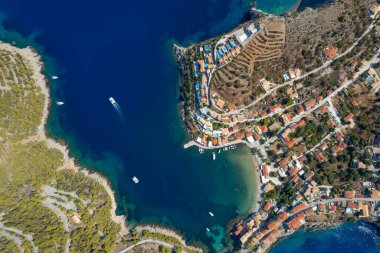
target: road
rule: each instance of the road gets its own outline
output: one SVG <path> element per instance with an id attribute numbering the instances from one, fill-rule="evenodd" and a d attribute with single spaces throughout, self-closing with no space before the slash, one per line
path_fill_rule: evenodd
<path id="1" fill-rule="evenodd" d="M 117 253 L 122 253 L 127 252 L 136 247 L 137 246 L 147 243 L 152 243 L 159 244 L 166 247 L 173 249 L 174 247 L 175 246 L 171 244 L 160 240 L 152 239 L 145 239 L 147 240 L 143 240 L 122 250 Z"/>
<path id="2" fill-rule="evenodd" d="M 225 116 L 236 114 L 239 114 L 248 108 L 256 104 L 264 99 L 268 96 L 274 91 L 278 89 L 295 83 L 293 82 L 304 78 L 310 75 L 318 72 L 328 67 L 332 64 L 333 61 L 329 61 L 327 62 L 326 62 L 321 66 L 312 70 L 312 71 L 308 72 L 289 81 L 279 85 L 274 88 L 269 90 L 262 96 L 246 106 L 234 111 L 222 114 L 220 114 L 216 112 L 209 108 L 202 108 L 202 112 L 205 113 L 209 112 L 210 114 L 214 114 L 214 113 L 218 115 Z M 363 34 L 344 52 L 338 56 L 335 60 L 336 60 L 346 55 L 352 51 L 358 44 L 360 40 L 370 32 L 373 28 L 376 21 L 375 19 L 369 26 Z M 213 104 L 215 107 L 214 103 Z"/>

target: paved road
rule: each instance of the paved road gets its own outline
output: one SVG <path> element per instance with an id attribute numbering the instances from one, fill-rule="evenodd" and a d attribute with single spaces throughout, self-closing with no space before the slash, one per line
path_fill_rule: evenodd
<path id="1" fill-rule="evenodd" d="M 235 111 L 222 114 L 220 114 L 216 112 L 209 108 L 203 108 L 203 112 L 206 113 L 208 112 L 212 114 L 215 113 L 219 115 L 224 116 L 235 114 L 239 114 L 244 110 L 256 104 L 267 97 L 268 96 L 274 91 L 275 91 L 280 88 L 283 87 L 290 85 L 294 83 L 294 81 L 302 79 L 310 75 L 318 72 L 321 70 L 326 68 L 331 65 L 333 61 L 330 61 L 326 62 L 321 66 L 312 70 L 312 71 L 306 73 L 282 84 L 281 84 L 270 90 L 262 96 L 246 106 Z M 365 36 L 373 29 L 375 21 L 373 21 L 362 35 L 344 52 L 337 57 L 336 59 L 338 59 L 346 55 L 352 51 L 358 44 L 361 39 Z"/>
<path id="2" fill-rule="evenodd" d="M 145 239 L 147 240 L 143 240 L 134 245 L 132 245 L 118 252 L 118 253 L 122 253 L 127 252 L 137 246 L 142 245 L 140 244 L 151 243 L 160 244 L 160 245 L 171 248 L 172 250 L 174 247 L 175 246 L 171 244 L 160 240 L 152 239 Z"/>

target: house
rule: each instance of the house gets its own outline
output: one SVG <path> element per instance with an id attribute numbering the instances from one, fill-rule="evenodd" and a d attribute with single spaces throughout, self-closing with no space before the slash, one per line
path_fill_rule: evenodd
<path id="1" fill-rule="evenodd" d="M 264 134 L 268 132 L 268 129 L 266 125 L 262 125 L 261 127 L 260 125 L 261 132 Z"/>
<path id="2" fill-rule="evenodd" d="M 274 189 L 274 188 L 273 184 L 269 183 L 266 183 L 266 184 L 263 189 L 265 192 L 268 192 Z"/>
<path id="3" fill-rule="evenodd" d="M 288 159 L 283 159 L 278 162 L 280 167 L 284 167 L 285 166 L 289 163 Z"/>
<path id="4" fill-rule="evenodd" d="M 199 60 L 198 63 L 199 63 L 200 71 L 201 73 L 205 72 L 205 69 L 204 60 Z"/>
<path id="5" fill-rule="evenodd" d="M 294 79 L 296 76 L 295 71 L 292 69 L 291 69 L 287 72 L 289 72 L 289 75 L 291 79 Z"/>
<path id="6" fill-rule="evenodd" d="M 261 165 L 262 171 L 262 173 L 265 179 L 269 179 L 269 172 L 268 167 L 265 163 Z"/>
<path id="7" fill-rule="evenodd" d="M 225 105 L 225 101 L 224 101 L 221 99 L 219 97 L 216 103 L 216 104 L 219 108 L 223 109 Z"/>
<path id="8" fill-rule="evenodd" d="M 321 144 L 319 148 L 323 151 L 327 149 L 328 147 L 328 146 L 325 142 Z"/>
<path id="9" fill-rule="evenodd" d="M 362 205 L 362 207 L 361 214 L 359 216 L 363 218 L 369 217 L 369 209 L 367 204 L 366 204 Z"/>
<path id="10" fill-rule="evenodd" d="M 308 171 L 308 172 L 304 174 L 305 181 L 306 180 L 311 180 L 314 175 L 314 172 L 312 171 Z"/>
<path id="11" fill-rule="evenodd" d="M 346 117 L 345 116 L 343 120 L 347 123 L 353 119 L 354 115 L 353 113 L 349 113 Z"/>
<path id="12" fill-rule="evenodd" d="M 289 148 L 293 147 L 296 143 L 296 141 L 297 140 L 293 139 L 291 140 L 286 143 L 288 147 Z"/>
<path id="13" fill-rule="evenodd" d="M 80 224 L 81 222 L 81 220 L 78 214 L 75 213 L 72 217 L 71 217 L 73 222 L 76 224 Z"/>
<path id="14" fill-rule="evenodd" d="M 341 132 L 338 132 L 335 134 L 335 138 L 339 140 L 342 139 L 343 136 Z"/>
<path id="15" fill-rule="evenodd" d="M 340 152 L 341 148 L 338 146 L 333 146 L 331 149 L 331 151 L 334 156 L 338 154 Z"/>
<path id="16" fill-rule="evenodd" d="M 254 137 L 255 141 L 259 141 L 260 139 L 260 135 L 258 133 L 254 132 L 253 133 L 253 139 Z"/>
<path id="17" fill-rule="evenodd" d="M 240 132 L 236 133 L 236 137 L 235 135 L 236 139 L 237 140 L 242 140 L 245 136 L 243 133 Z"/>
<path id="18" fill-rule="evenodd" d="M 289 118 L 288 114 L 283 114 L 282 117 L 283 121 L 285 125 L 289 123 L 290 122 L 290 118 Z"/>
<path id="19" fill-rule="evenodd" d="M 247 132 L 246 135 L 247 140 L 249 143 L 253 143 L 254 141 L 252 132 Z"/>
<path id="20" fill-rule="evenodd" d="M 270 202 L 267 202 L 264 207 L 263 210 L 266 212 L 268 212 L 272 206 Z"/>
<path id="21" fill-rule="evenodd" d="M 374 91 L 378 88 L 380 87 L 380 81 L 377 81 L 373 83 L 368 87 L 373 91 Z"/>
<path id="22" fill-rule="evenodd" d="M 236 106 L 232 105 L 228 106 L 228 111 L 231 111 L 229 112 L 234 111 L 237 109 Z"/>
<path id="23" fill-rule="evenodd" d="M 303 113 L 304 111 L 303 107 L 299 104 L 297 104 L 296 107 L 296 112 L 299 114 Z"/>
<path id="24" fill-rule="evenodd" d="M 314 215 L 313 209 L 311 208 L 307 208 L 309 209 L 305 210 L 306 217 L 309 217 Z"/>
<path id="25" fill-rule="evenodd" d="M 234 236 L 238 237 L 241 233 L 243 231 L 244 227 L 241 223 L 240 225 L 237 226 L 234 232 L 233 231 Z"/>
<path id="26" fill-rule="evenodd" d="M 337 56 L 338 48 L 333 46 L 330 46 L 326 48 L 323 52 L 323 54 L 326 60 L 329 61 L 327 60 L 332 60 L 336 58 Z"/>
<path id="27" fill-rule="evenodd" d="M 316 103 L 314 99 L 311 99 L 306 102 L 304 104 L 305 109 L 308 110 L 315 106 Z"/>
<path id="28" fill-rule="evenodd" d="M 291 212 L 293 215 L 296 214 L 307 207 L 307 204 L 305 202 L 301 202 L 301 203 L 295 206 L 291 211 Z"/>
<path id="29" fill-rule="evenodd" d="M 328 159 L 318 150 L 314 152 L 317 159 L 318 163 L 322 163 L 327 161 Z"/>
<path id="30" fill-rule="evenodd" d="M 258 126 L 256 124 L 254 128 L 257 133 L 261 135 L 262 133 L 261 128 Z"/>
<path id="31" fill-rule="evenodd" d="M 373 198 L 380 198 L 380 191 L 372 191 L 370 197 Z"/>
<path id="32" fill-rule="evenodd" d="M 378 14 L 380 10 L 379 6 L 375 5 L 377 4 L 372 4 L 374 5 L 371 5 L 369 9 L 369 13 L 373 19 L 377 14 Z"/>
<path id="33" fill-rule="evenodd" d="M 290 220 L 286 225 L 287 225 L 288 230 L 295 230 L 297 229 L 304 224 L 305 220 L 304 219 L 306 215 L 303 213 L 298 214 L 296 217 L 295 217 Z"/>
<path id="34" fill-rule="evenodd" d="M 355 196 L 355 192 L 353 191 L 345 191 L 344 193 L 344 197 L 350 199 L 354 198 Z"/>
<path id="35" fill-rule="evenodd" d="M 280 109 L 281 107 L 281 105 L 279 104 L 277 104 L 273 106 L 270 106 L 268 110 L 269 110 L 269 113 L 273 113 Z"/>
<path id="36" fill-rule="evenodd" d="M 358 106 L 359 105 L 355 99 L 354 98 L 351 102 L 352 105 L 354 106 Z"/>
<path id="37" fill-rule="evenodd" d="M 278 129 L 282 127 L 280 125 L 277 121 L 275 122 L 270 126 L 269 125 L 269 130 L 272 132 L 276 131 Z"/>

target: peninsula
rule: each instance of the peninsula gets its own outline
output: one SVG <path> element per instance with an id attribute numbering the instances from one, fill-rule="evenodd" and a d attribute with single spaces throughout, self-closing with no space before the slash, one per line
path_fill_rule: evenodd
<path id="1" fill-rule="evenodd" d="M 49 112 L 50 94 L 47 84 L 48 80 L 42 73 L 44 67 L 39 54 L 31 47 L 21 49 L 6 43 L 0 42 L 0 210 L 0 252 L 132 252 L 165 252 L 172 250 L 187 252 L 198 252 L 202 250 L 186 245 L 184 239 L 171 230 L 155 226 L 142 225 L 127 230 L 125 216 L 115 216 L 116 204 L 113 192 L 108 182 L 102 175 L 86 169 L 79 168 L 69 154 L 66 146 L 46 136 L 45 127 Z"/>
<path id="2" fill-rule="evenodd" d="M 280 17 L 267 14 L 253 8 L 251 12 L 252 19 L 240 25 L 228 33 L 185 48 L 175 45 L 174 50 L 180 73 L 181 116 L 191 141 L 185 144 L 184 149 L 196 145 L 201 153 L 205 149 L 222 149 L 227 150 L 237 144 L 245 144 L 250 148 L 258 165 L 259 179 L 258 202 L 254 212 L 231 227 L 231 236 L 235 241 L 238 249 L 243 249 L 249 252 L 265 252 L 281 238 L 303 227 L 318 227 L 362 219 L 379 224 L 380 210 L 380 119 L 379 100 L 380 78 L 380 25 L 379 20 L 380 4 L 374 0 L 337 0 L 317 9 L 307 8 L 300 12 L 288 13 Z"/>

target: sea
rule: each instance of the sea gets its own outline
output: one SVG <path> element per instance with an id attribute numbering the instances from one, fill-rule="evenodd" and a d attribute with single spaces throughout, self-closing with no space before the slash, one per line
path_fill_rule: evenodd
<path id="1" fill-rule="evenodd" d="M 249 18 L 248 9 L 253 5 L 262 10 L 277 15 L 297 8 L 316 7 L 327 0 L 255 0 L 170 0 L 154 1 L 108 0 L 57 1 L 45 0 L 34 1 L 12 0 L 0 0 L 0 39 L 21 47 L 32 46 L 42 55 L 45 63 L 45 73 L 49 79 L 52 97 L 51 111 L 47 126 L 48 134 L 67 143 L 71 154 L 83 168 L 90 168 L 108 178 L 115 193 L 118 206 L 117 213 L 127 215 L 127 225 L 131 228 L 137 224 L 159 224 L 181 232 L 190 243 L 201 245 L 212 252 L 231 252 L 232 244 L 227 229 L 233 221 L 249 214 L 255 200 L 255 175 L 249 148 L 241 146 L 229 151 L 216 150 L 216 160 L 212 160 L 212 152 L 206 151 L 202 154 L 196 148 L 184 149 L 183 145 L 189 140 L 179 117 L 178 70 L 174 60 L 172 48 L 174 43 L 184 46 L 207 39 L 225 32 Z M 338 233 L 343 237 L 350 236 L 351 231 L 343 229 L 334 230 L 323 238 L 318 237 L 320 232 L 312 233 L 301 232 L 280 243 L 272 252 L 286 252 L 283 243 L 290 243 L 303 252 L 321 252 L 305 246 L 311 239 L 324 244 L 337 243 L 328 235 Z M 351 245 L 354 249 L 372 249 L 374 243 L 356 241 L 343 241 Z M 355 225 L 350 229 L 357 231 L 367 224 Z M 117 107 L 110 104 L 109 97 L 116 99 Z M 138 185 L 133 182 L 132 177 L 140 179 Z M 64 102 L 64 105 L 57 106 L 58 101 Z M 60 77 L 52 80 L 53 75 Z"/>

